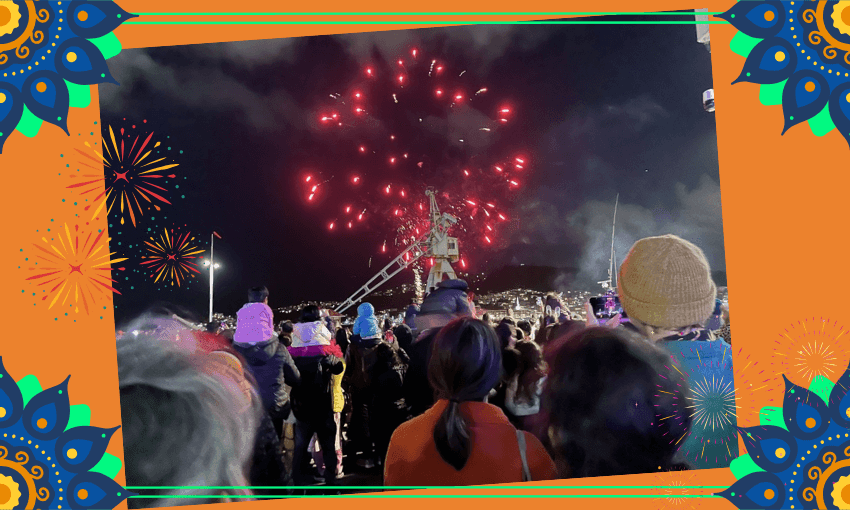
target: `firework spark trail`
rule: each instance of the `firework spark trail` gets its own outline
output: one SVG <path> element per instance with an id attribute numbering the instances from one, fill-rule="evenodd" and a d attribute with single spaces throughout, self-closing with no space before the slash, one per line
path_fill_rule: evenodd
<path id="1" fill-rule="evenodd" d="M 113 292 L 120 294 L 112 285 L 115 281 L 107 273 L 113 269 L 123 271 L 125 268 L 110 268 L 111 264 L 126 261 L 127 258 L 110 258 L 115 252 L 109 253 L 109 238 L 104 239 L 104 232 L 100 232 L 92 239 L 94 232 L 80 232 L 79 224 L 74 226 L 73 233 L 66 222 L 63 232 L 56 234 L 60 244 L 54 244 L 42 237 L 45 246 L 38 244 L 32 245 L 41 252 L 35 257 L 43 262 L 41 266 L 28 268 L 32 271 L 40 273 L 25 279 L 34 282 L 39 286 L 53 285 L 42 298 L 42 302 L 52 297 L 48 309 L 52 309 L 60 299 L 63 306 L 70 298 L 72 303 L 77 305 L 74 312 L 79 312 L 79 304 L 82 303 L 85 312 L 89 314 L 89 304 L 96 301 L 95 290 L 99 293 L 98 297 Z M 81 244 L 81 236 L 85 237 Z"/>
<path id="2" fill-rule="evenodd" d="M 428 204 L 423 192 L 429 187 L 437 189 L 440 209 L 461 218 L 453 232 L 467 247 L 498 246 L 496 231 L 500 223 L 509 221 L 503 209 L 511 204 L 529 169 L 529 158 L 519 149 L 510 149 L 515 140 L 505 139 L 515 114 L 513 106 L 486 97 L 487 88 L 471 82 L 470 73 L 449 74 L 445 63 L 426 57 L 414 48 L 408 56 L 392 62 L 367 66 L 361 78 L 353 80 L 347 92 L 330 94 L 331 102 L 317 113 L 318 126 L 330 142 L 327 168 L 309 169 L 299 176 L 306 204 L 333 204 L 330 211 L 323 206 L 322 212 L 330 216 L 324 224 L 332 232 L 340 225 L 392 232 L 392 244 L 401 250 L 429 229 Z M 343 185 L 327 186 L 327 180 L 340 172 L 348 173 Z M 378 242 L 379 252 L 388 254 L 384 243 Z"/>
<path id="3" fill-rule="evenodd" d="M 172 286 L 176 284 L 179 288 L 188 278 L 193 278 L 195 274 L 200 274 L 198 266 L 193 260 L 206 251 L 193 244 L 194 238 L 189 231 L 182 235 L 179 231 L 176 235 L 172 228 L 169 235 L 169 229 L 165 228 L 157 240 L 153 235 L 145 243 L 148 255 L 141 257 L 148 260 L 140 263 L 151 271 L 150 277 L 154 279 L 154 283 L 169 281 Z"/>
<path id="4" fill-rule="evenodd" d="M 162 173 L 179 165 L 168 161 L 168 156 L 145 162 L 148 157 L 162 143 L 158 141 L 145 153 L 155 133 L 151 132 L 139 143 L 144 135 L 125 135 L 125 128 L 119 128 L 120 145 L 116 139 L 112 126 L 107 126 L 108 137 L 104 134 L 102 141 L 103 153 L 92 147 L 89 142 L 84 142 L 89 151 L 75 149 L 82 157 L 79 163 L 98 172 L 81 174 L 83 181 L 67 186 L 70 190 L 78 188 L 80 196 L 99 192 L 84 209 L 93 209 L 92 219 L 96 217 L 105 207 L 109 215 L 117 202 L 119 207 L 121 225 L 125 223 L 125 213 L 128 217 L 135 227 L 143 214 L 152 207 L 157 211 L 161 210 L 159 203 L 171 205 L 170 201 L 163 196 L 168 190 L 156 182 L 164 178 L 176 178 L 174 174 L 166 175 Z M 134 138 L 131 146 L 125 154 L 125 138 Z M 103 171 L 97 166 L 91 164 L 103 165 Z M 76 179 L 77 175 L 70 175 Z"/>

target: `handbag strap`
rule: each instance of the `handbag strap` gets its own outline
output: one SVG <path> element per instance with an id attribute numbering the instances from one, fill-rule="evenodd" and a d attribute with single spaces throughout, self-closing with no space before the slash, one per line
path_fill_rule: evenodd
<path id="1" fill-rule="evenodd" d="M 522 464 L 523 476 L 523 482 L 527 482 L 532 481 L 531 474 L 528 465 L 526 451 L 526 440 L 523 431 L 516 429 L 516 435 L 518 442 Z"/>

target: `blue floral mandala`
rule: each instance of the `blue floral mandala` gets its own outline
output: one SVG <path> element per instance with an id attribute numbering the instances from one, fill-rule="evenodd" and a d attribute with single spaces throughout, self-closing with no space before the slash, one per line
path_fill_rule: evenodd
<path id="1" fill-rule="evenodd" d="M 70 106 L 85 107 L 90 101 L 88 85 L 104 83 L 116 83 L 109 72 L 105 59 L 120 52 L 120 44 L 112 32 L 125 21 L 136 16 L 128 13 L 112 2 L 60 1 L 5 0 L 0 3 L 0 154 L 7 138 L 15 128 L 27 136 L 36 136 L 42 121 L 56 125 L 68 133 L 67 124 L 68 111 Z"/>
<path id="2" fill-rule="evenodd" d="M 793 126 L 808 121 L 814 133 L 820 137 L 836 128 L 850 144 L 850 1 L 825 1 L 740 1 L 726 13 L 716 16 L 729 21 L 739 32 L 730 44 L 733 51 L 747 57 L 740 75 L 733 83 L 746 82 L 761 84 L 761 103 L 766 104 L 782 104 L 784 123 L 783 134 Z"/>
<path id="3" fill-rule="evenodd" d="M 0 358 L 0 508 L 7 509 L 67 509 L 113 508 L 132 494 L 111 479 L 121 470 L 121 460 L 105 452 L 111 437 L 118 428 L 105 429 L 89 426 L 90 411 L 86 405 L 71 406 L 68 397 L 68 378 L 59 385 L 42 391 L 38 380 L 33 376 L 24 377 L 16 383 L 6 371 Z"/>
<path id="4" fill-rule="evenodd" d="M 742 509 L 759 508 L 770 509 L 789 508 L 793 509 L 814 508 L 829 509 L 850 508 L 850 389 L 850 367 L 835 384 L 821 376 L 816 377 L 808 389 L 795 385 L 786 378 L 783 408 L 764 407 L 760 413 L 762 426 L 738 429 L 749 453 L 732 462 L 731 469 L 738 481 L 728 489 L 718 494 Z"/>

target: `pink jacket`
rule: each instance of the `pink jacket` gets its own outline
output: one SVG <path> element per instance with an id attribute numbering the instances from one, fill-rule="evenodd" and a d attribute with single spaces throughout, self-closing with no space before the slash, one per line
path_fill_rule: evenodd
<path id="1" fill-rule="evenodd" d="M 274 333 L 273 318 L 273 313 L 270 307 L 263 303 L 246 303 L 237 313 L 237 327 L 234 336 L 234 343 L 252 344 L 262 342 L 271 339 Z"/>

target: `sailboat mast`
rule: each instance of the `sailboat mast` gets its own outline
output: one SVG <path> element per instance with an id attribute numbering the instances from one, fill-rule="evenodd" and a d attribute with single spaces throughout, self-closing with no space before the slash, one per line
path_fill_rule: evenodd
<path id="1" fill-rule="evenodd" d="M 615 233 L 616 221 L 616 214 L 618 205 L 619 197 L 619 193 L 616 198 L 615 207 L 612 228 L 612 233 L 611 254 L 609 272 L 609 279 L 613 284 L 612 288 L 616 286 L 614 270 L 614 259 L 615 255 L 614 248 Z"/>

